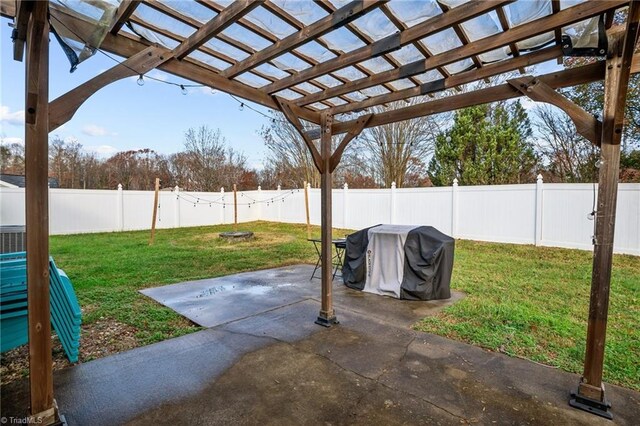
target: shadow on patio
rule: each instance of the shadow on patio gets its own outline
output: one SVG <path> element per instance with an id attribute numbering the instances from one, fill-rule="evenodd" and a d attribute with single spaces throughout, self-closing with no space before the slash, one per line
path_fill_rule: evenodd
<path id="1" fill-rule="evenodd" d="M 611 424 L 605 420 L 567 406 L 568 392 L 578 382 L 578 376 L 547 367 L 409 329 L 410 324 L 463 297 L 457 292 L 450 301 L 417 302 L 397 300 L 351 290 L 334 281 L 334 297 L 340 325 L 329 329 L 314 325 L 319 305 L 319 281 L 308 281 L 313 267 L 301 265 L 160 287 L 142 291 L 209 329 L 62 370 L 55 375 L 56 399 L 69 424 L 384 424 Z M 640 415 L 640 393 L 618 387 L 607 386 L 616 424 L 632 424 Z M 28 385 L 26 380 L 8 385 L 2 392 L 2 417 L 25 415 L 14 407 L 27 407 Z"/>

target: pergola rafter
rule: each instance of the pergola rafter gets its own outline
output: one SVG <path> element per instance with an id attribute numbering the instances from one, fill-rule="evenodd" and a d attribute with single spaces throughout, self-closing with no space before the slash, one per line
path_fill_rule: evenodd
<path id="1" fill-rule="evenodd" d="M 481 39 L 473 43 L 434 56 L 423 61 L 418 61 L 404 66 L 397 70 L 392 70 L 380 73 L 373 77 L 360 79 L 344 85 L 338 86 L 322 93 L 309 95 L 296 102 L 300 106 L 353 91 L 360 90 L 383 83 L 423 73 L 441 66 L 449 64 L 472 56 L 490 51 L 552 30 L 556 28 L 565 26 L 605 12 L 614 7 L 624 5 L 625 1 L 620 1 L 602 1 L 581 3 L 571 8 L 510 29 L 501 33 Z"/>
<path id="2" fill-rule="evenodd" d="M 123 0 L 108 23 L 104 37 L 93 36 L 96 29 L 90 18 L 62 3 L 49 10 L 47 1 L 0 1 L 0 14 L 15 19 L 13 57 L 19 61 L 27 51 L 26 123 L 27 171 L 27 224 L 29 295 L 30 381 L 32 414 L 43 415 L 47 422 L 56 418 L 50 363 L 50 335 L 46 273 L 48 231 L 46 214 L 47 136 L 50 131 L 70 120 L 82 103 L 106 85 L 126 77 L 145 74 L 154 68 L 282 112 L 302 137 L 321 176 L 322 244 L 322 301 L 317 323 L 328 326 L 338 323 L 331 299 L 331 197 L 332 175 L 349 143 L 367 128 L 496 101 L 525 97 L 558 106 L 571 117 L 579 133 L 600 147 L 605 166 L 601 166 L 586 358 L 583 377 L 572 405 L 603 415 L 609 416 L 602 380 L 604 348 L 615 217 L 617 182 L 624 107 L 629 76 L 640 71 L 640 54 L 635 54 L 640 16 L 640 0 L 609 0 L 584 2 L 563 9 L 560 0 L 550 0 L 550 14 L 514 22 L 507 9 L 519 5 L 517 0 L 471 0 L 450 8 L 433 2 L 434 9 L 414 23 L 402 19 L 396 9 L 384 1 L 358 0 L 339 7 L 331 0 L 318 0 L 315 22 L 304 24 L 296 16 L 296 8 L 267 0 L 240 0 L 225 6 L 212 0 L 199 0 L 191 5 L 204 8 L 210 18 L 199 20 L 178 5 L 164 2 Z M 82 46 L 101 49 L 125 60 L 56 99 L 48 103 L 48 45 L 49 25 L 63 24 L 70 33 L 63 35 Z M 551 60 L 561 60 L 571 47 L 561 45 L 565 28 L 593 17 L 604 19 L 609 45 L 608 57 L 583 66 L 536 76 L 521 76 L 496 86 L 451 94 L 445 90 L 488 79 Z M 566 98 L 557 89 L 604 80 L 605 100 L 602 123 Z M 427 95 L 439 97 L 404 107 L 342 121 L 335 119 L 341 114 L 357 112 L 375 106 Z M 380 11 L 399 31 L 383 38 L 373 35 L 357 22 L 374 11 Z M 498 33 L 483 38 L 471 35 L 465 23 L 488 13 L 497 16 Z M 345 52 L 326 38 L 336 29 L 345 29 L 365 45 Z M 141 4 L 187 27 L 185 34 L 143 17 Z M 453 49 L 438 49 L 424 39 L 446 32 L 454 32 Z M 424 59 L 403 64 L 393 53 L 406 46 L 414 46 Z M 122 27 L 126 23 L 154 32 L 170 41 L 158 46 L 148 34 L 135 35 Z M 282 37 L 258 16 L 273 16 L 291 27 Z M 614 11 L 630 5 L 625 29 L 612 28 Z M 301 47 L 314 41 L 333 56 L 327 60 Z M 303 125 L 303 120 L 320 126 L 319 145 Z M 505 53 L 492 63 L 483 62 L 484 54 L 499 48 Z M 554 35 L 533 47 L 521 44 L 547 32 Z M 455 73 L 451 65 L 468 60 L 475 66 Z M 279 59 L 288 54 L 305 65 L 284 65 Z M 247 34 L 242 41 L 229 29 L 236 24 Z M 358 79 L 343 71 L 350 66 L 366 76 Z M 333 150 L 332 138 L 344 132 L 345 134 Z M 229 45 L 231 49 L 216 48 L 213 39 Z M 270 44 L 251 43 L 254 35 Z M 379 58 L 378 68 L 364 62 Z M 394 84 L 403 79 L 411 81 L 397 88 Z M 200 60 L 206 54 L 216 61 Z M 430 71 L 443 76 L 434 80 Z"/>

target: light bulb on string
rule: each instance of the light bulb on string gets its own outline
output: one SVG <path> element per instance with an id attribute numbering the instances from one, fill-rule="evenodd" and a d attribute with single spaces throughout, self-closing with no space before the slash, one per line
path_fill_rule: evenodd
<path id="1" fill-rule="evenodd" d="M 244 110 L 244 103 L 241 103 L 239 107 L 239 110 L 242 111 Z"/>
<path id="2" fill-rule="evenodd" d="M 140 86 L 144 86 L 145 82 L 142 74 L 140 74 L 138 79 L 137 80 L 137 84 Z"/>
<path id="3" fill-rule="evenodd" d="M 217 92 L 217 90 L 213 88 L 211 88 L 211 94 L 216 94 Z"/>
<path id="4" fill-rule="evenodd" d="M 180 86 L 181 92 L 183 95 L 187 95 L 188 94 L 187 90 L 184 85 L 181 84 Z"/>

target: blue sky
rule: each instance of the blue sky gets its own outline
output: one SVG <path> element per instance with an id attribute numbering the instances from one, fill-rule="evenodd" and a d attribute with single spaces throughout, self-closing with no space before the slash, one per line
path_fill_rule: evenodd
<path id="1" fill-rule="evenodd" d="M 268 124 L 268 119 L 246 108 L 241 112 L 237 102 L 224 93 L 211 94 L 211 90 L 204 88 L 191 88 L 188 95 L 182 95 L 179 88 L 149 80 L 141 87 L 136 84 L 137 77 L 121 80 L 107 86 L 88 99 L 69 122 L 51 134 L 65 138 L 75 138 L 87 149 L 105 156 L 124 150 L 139 148 L 150 148 L 164 154 L 177 152 L 182 149 L 184 132 L 190 127 L 205 125 L 220 129 L 229 144 L 246 155 L 250 166 L 259 167 L 267 151 L 258 133 L 262 125 Z M 0 25 L 0 135 L 7 141 L 21 141 L 24 137 L 24 63 L 13 60 L 10 21 L 2 17 Z M 54 99 L 101 72 L 115 65 L 112 60 L 99 53 L 80 64 L 74 73 L 69 73 L 69 63 L 58 43 L 52 35 L 50 46 L 50 100 Z M 190 83 L 177 77 L 154 70 L 150 75 L 179 83 Z M 251 104 L 255 108 L 267 113 L 269 109 Z"/>
<path id="2" fill-rule="evenodd" d="M 266 149 L 259 133 L 261 127 L 268 124 L 268 119 L 246 108 L 240 112 L 239 104 L 228 95 L 220 92 L 214 94 L 207 88 L 190 88 L 186 96 L 181 94 L 180 88 L 147 79 L 145 85 L 141 87 L 136 84 L 137 77 L 131 77 L 114 83 L 104 88 L 87 100 L 69 122 L 52 133 L 64 139 L 75 139 L 89 151 L 94 151 L 104 158 L 118 151 L 143 148 L 151 148 L 164 155 L 182 150 L 184 132 L 191 127 L 206 125 L 212 128 L 219 128 L 229 145 L 245 154 L 251 167 L 261 168 Z M 0 134 L 5 142 L 20 142 L 24 137 L 24 63 L 13 61 L 10 21 L 4 18 L 0 18 Z M 116 64 L 100 52 L 80 64 L 74 73 L 69 73 L 69 63 L 58 43 L 52 35 L 50 47 L 50 100 L 54 99 Z M 190 83 L 177 77 L 155 70 L 149 75 L 178 83 Z M 537 73 L 549 72 L 560 67 L 553 61 L 537 66 Z M 523 99 L 525 109 L 534 106 L 533 102 Z M 257 109 L 268 114 L 268 109 L 252 104 Z"/>

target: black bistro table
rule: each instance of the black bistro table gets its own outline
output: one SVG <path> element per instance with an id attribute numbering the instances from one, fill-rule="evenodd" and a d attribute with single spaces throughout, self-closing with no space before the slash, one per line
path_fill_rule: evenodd
<path id="1" fill-rule="evenodd" d="M 343 264 L 344 254 L 346 247 L 346 238 L 340 239 L 333 239 L 332 244 L 334 248 L 334 252 L 331 260 L 333 270 L 332 279 L 335 279 L 337 272 L 341 268 Z M 310 279 L 311 280 L 314 278 L 321 278 L 321 276 L 316 276 L 316 272 L 321 268 L 322 257 L 321 250 L 321 239 L 307 239 L 312 242 L 317 253 L 318 257 L 314 270 Z"/>

